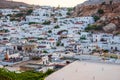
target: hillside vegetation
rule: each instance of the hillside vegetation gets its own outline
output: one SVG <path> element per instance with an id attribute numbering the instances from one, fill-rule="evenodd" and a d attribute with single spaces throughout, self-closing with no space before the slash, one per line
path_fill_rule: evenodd
<path id="1" fill-rule="evenodd" d="M 44 80 L 44 78 L 54 72 L 53 70 L 49 70 L 45 73 L 39 72 L 30 71 L 19 73 L 11 72 L 5 69 L 0 69 L 0 80 Z"/>

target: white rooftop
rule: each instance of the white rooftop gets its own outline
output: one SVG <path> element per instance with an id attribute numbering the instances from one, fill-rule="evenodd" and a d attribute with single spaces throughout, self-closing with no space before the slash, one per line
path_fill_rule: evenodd
<path id="1" fill-rule="evenodd" d="M 87 62 L 81 61 L 83 62 L 77 61 L 74 62 L 63 68 L 62 69 L 55 72 L 46 78 L 45 80 L 120 80 L 120 65 L 113 64 L 99 63 L 91 62 Z"/>

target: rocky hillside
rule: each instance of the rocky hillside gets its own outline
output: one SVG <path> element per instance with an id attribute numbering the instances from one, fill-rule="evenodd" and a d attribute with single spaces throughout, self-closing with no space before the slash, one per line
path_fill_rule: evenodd
<path id="1" fill-rule="evenodd" d="M 20 6 L 30 6 L 28 4 L 21 2 L 15 2 L 11 0 L 0 0 L 0 8 L 12 8 Z"/>
<path id="2" fill-rule="evenodd" d="M 96 21 L 94 25 L 97 26 L 95 27 L 102 27 L 98 29 L 98 28 L 97 29 L 97 31 L 101 31 L 113 33 L 118 34 L 120 34 L 120 0 L 112 0 L 114 1 L 106 0 L 90 0 L 88 1 L 87 1 L 82 4 L 78 5 L 74 8 L 73 17 L 78 16 L 93 16 L 95 20 Z M 95 29 L 94 31 L 96 31 Z"/>
<path id="3" fill-rule="evenodd" d="M 120 0 L 88 0 L 83 3 L 78 5 L 80 6 L 81 4 L 81 6 L 86 5 L 90 5 L 101 4 L 102 2 L 106 2 L 107 4 L 111 1 L 113 1 L 115 3 L 119 2 Z"/>

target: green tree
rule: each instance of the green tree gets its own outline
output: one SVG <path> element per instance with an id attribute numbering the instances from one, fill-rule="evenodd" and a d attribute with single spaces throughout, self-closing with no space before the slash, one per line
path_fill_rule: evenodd
<path id="1" fill-rule="evenodd" d="M 28 71 L 23 72 L 19 73 L 11 72 L 5 69 L 0 69 L 0 80 L 45 80 L 43 79 L 55 71 L 53 70 L 48 70 L 48 71 L 44 73 L 42 72 Z"/>
<path id="2" fill-rule="evenodd" d="M 71 12 L 73 9 L 74 8 L 67 8 L 68 12 Z"/>

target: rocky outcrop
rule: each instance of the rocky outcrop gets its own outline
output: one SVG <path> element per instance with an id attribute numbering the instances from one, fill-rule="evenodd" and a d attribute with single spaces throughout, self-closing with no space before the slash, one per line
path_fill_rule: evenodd
<path id="1" fill-rule="evenodd" d="M 100 19 L 95 22 L 95 24 L 103 27 L 104 28 L 103 31 L 108 32 L 109 32 L 108 30 L 110 29 L 111 32 L 116 31 L 116 32 L 120 32 L 120 0 L 112 0 L 112 3 L 111 1 L 110 3 L 111 0 L 90 0 L 80 5 L 77 5 L 74 9 L 74 11 L 72 15 L 74 17 L 89 16 L 96 16 L 100 18 Z M 109 24 L 110 24 L 113 23 L 112 25 L 113 27 L 113 24 L 116 25 L 116 29 L 115 29 L 110 26 L 110 28 L 108 28 Z M 104 12 L 101 14 L 97 11 L 101 10 Z"/>
<path id="2" fill-rule="evenodd" d="M 103 26 L 103 30 L 107 32 L 111 32 L 115 31 L 117 27 L 116 26 L 114 23 L 110 23 L 104 27 Z"/>
<path id="3" fill-rule="evenodd" d="M 106 2 L 108 5 L 110 1 L 114 2 L 115 3 L 119 2 L 120 0 L 86 0 L 88 1 L 86 1 L 83 3 L 78 5 L 81 6 L 85 5 L 83 6 L 88 5 L 93 5 L 100 4 L 104 2 Z"/>

